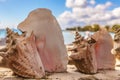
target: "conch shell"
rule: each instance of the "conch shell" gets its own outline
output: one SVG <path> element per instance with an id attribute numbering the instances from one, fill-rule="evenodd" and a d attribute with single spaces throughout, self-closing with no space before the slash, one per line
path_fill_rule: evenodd
<path id="1" fill-rule="evenodd" d="M 63 37 L 62 32 L 58 23 L 55 17 L 53 16 L 51 11 L 47 9 L 43 8 L 39 8 L 37 9 L 36 9 L 30 12 L 30 13 L 26 19 L 18 25 L 18 29 L 22 31 L 23 32 L 27 32 L 26 34 L 28 37 L 31 33 L 33 31 L 35 35 L 36 39 L 36 43 L 38 51 L 42 61 L 43 65 L 45 69 L 45 71 L 50 72 L 63 72 L 67 70 L 68 58 L 67 51 L 64 44 L 64 40 Z"/>
<path id="2" fill-rule="evenodd" d="M 36 39 L 33 33 L 29 36 L 31 37 L 25 38 L 24 39 L 25 34 L 20 35 L 16 33 L 15 33 L 9 29 L 7 27 L 7 41 L 6 39 L 7 44 L 6 48 L 4 48 L 0 55 L 4 58 L 7 63 L 8 67 L 12 69 L 14 73 L 20 76 L 28 78 L 40 78 L 44 76 L 45 74 L 45 72 L 42 64 L 41 59 L 37 50 L 35 43 L 35 39 Z M 35 66 L 36 65 L 38 66 Z"/>
<path id="3" fill-rule="evenodd" d="M 72 51 L 71 49 L 72 53 L 70 56 L 71 59 L 72 57 L 72 61 L 73 60 L 75 65 L 80 72 L 92 74 L 92 73 L 96 73 L 97 71 L 97 64 L 95 56 L 94 45 L 96 41 L 95 40 L 91 38 L 87 40 L 86 40 L 80 35 L 79 34 L 77 31 L 76 34 L 75 41 L 73 42 L 74 48 Z"/>
<path id="4" fill-rule="evenodd" d="M 116 58 L 120 60 L 120 28 L 119 28 L 117 29 L 116 29 L 114 37 L 114 45 L 112 51 L 111 49 L 112 54 L 114 54 Z"/>

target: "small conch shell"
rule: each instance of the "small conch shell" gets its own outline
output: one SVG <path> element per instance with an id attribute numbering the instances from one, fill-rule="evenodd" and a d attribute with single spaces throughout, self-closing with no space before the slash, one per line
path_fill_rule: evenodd
<path id="1" fill-rule="evenodd" d="M 112 51 L 111 49 L 111 53 L 115 55 L 116 58 L 120 60 L 120 28 L 119 28 L 117 29 L 116 29 L 114 37 L 114 45 Z"/>
<path id="2" fill-rule="evenodd" d="M 97 42 L 95 40 L 91 38 L 87 40 L 85 40 L 81 35 L 80 36 L 78 32 L 76 32 L 75 37 L 75 41 L 73 42 L 73 46 L 74 46 L 72 50 L 71 48 L 72 54 L 68 57 L 70 57 L 72 63 L 76 66 L 79 71 L 84 73 L 91 74 L 98 72 L 97 71 L 97 64 L 95 56 L 94 44 Z"/>
<path id="3" fill-rule="evenodd" d="M 3 57 L 6 61 L 8 63 L 8 67 L 12 69 L 14 73 L 18 75 L 19 76 L 29 78 L 40 78 L 44 76 L 45 74 L 45 73 L 42 62 L 41 63 L 41 59 L 37 50 L 35 42 L 35 37 L 33 33 L 32 33 L 30 37 L 26 38 L 23 37 L 19 35 L 16 35 L 14 34 L 16 33 L 12 32 L 11 31 L 7 29 L 8 33 L 7 37 L 9 41 L 8 42 L 7 49 L 6 51 L 1 53 L 0 55 L 3 56 Z M 16 36 L 17 36 L 17 38 L 15 37 Z M 10 35 L 9 33 L 10 32 Z"/>

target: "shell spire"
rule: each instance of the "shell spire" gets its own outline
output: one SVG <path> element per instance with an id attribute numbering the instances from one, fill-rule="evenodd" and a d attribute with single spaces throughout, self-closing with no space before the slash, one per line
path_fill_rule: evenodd
<path id="1" fill-rule="evenodd" d="M 79 44 L 80 44 L 81 41 L 83 41 L 83 37 L 80 35 L 78 31 L 76 31 L 75 34 L 75 41 L 72 43 L 76 45 Z"/>
<path id="2" fill-rule="evenodd" d="M 78 31 L 76 31 L 75 36 L 75 41 L 73 43 L 73 48 L 71 50 L 72 52 L 70 56 L 70 59 L 69 63 L 73 63 L 77 68 L 80 72 L 91 74 L 92 73 L 96 73 L 97 71 L 96 60 L 94 59 L 96 59 L 94 55 L 95 54 L 94 47 L 94 43 L 96 42 L 93 38 L 89 38 L 88 40 L 81 36 Z"/>

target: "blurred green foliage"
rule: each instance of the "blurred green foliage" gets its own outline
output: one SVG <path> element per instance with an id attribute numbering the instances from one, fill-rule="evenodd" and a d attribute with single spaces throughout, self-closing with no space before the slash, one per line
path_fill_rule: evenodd
<path id="1" fill-rule="evenodd" d="M 88 31 L 95 32 L 99 30 L 100 29 L 100 25 L 98 24 L 93 24 L 93 25 L 79 26 L 75 26 L 70 28 L 66 28 L 66 30 L 75 31 L 75 30 L 82 31 Z M 110 32 L 114 32 L 116 29 L 120 28 L 120 24 L 116 24 L 114 25 L 110 26 L 108 25 L 103 26 Z"/>

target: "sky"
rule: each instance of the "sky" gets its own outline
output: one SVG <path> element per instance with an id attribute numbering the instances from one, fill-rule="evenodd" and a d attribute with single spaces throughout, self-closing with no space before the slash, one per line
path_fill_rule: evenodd
<path id="1" fill-rule="evenodd" d="M 120 24 L 120 0 L 0 0 L 0 28 L 4 28 L 8 27 L 12 28 L 16 28 L 18 24 L 24 20 L 32 10 L 39 8 L 47 8 L 51 10 L 53 15 L 55 16 L 59 23 L 61 28 L 64 29 L 68 27 L 77 26 L 81 26 L 93 24 L 107 25 Z"/>

